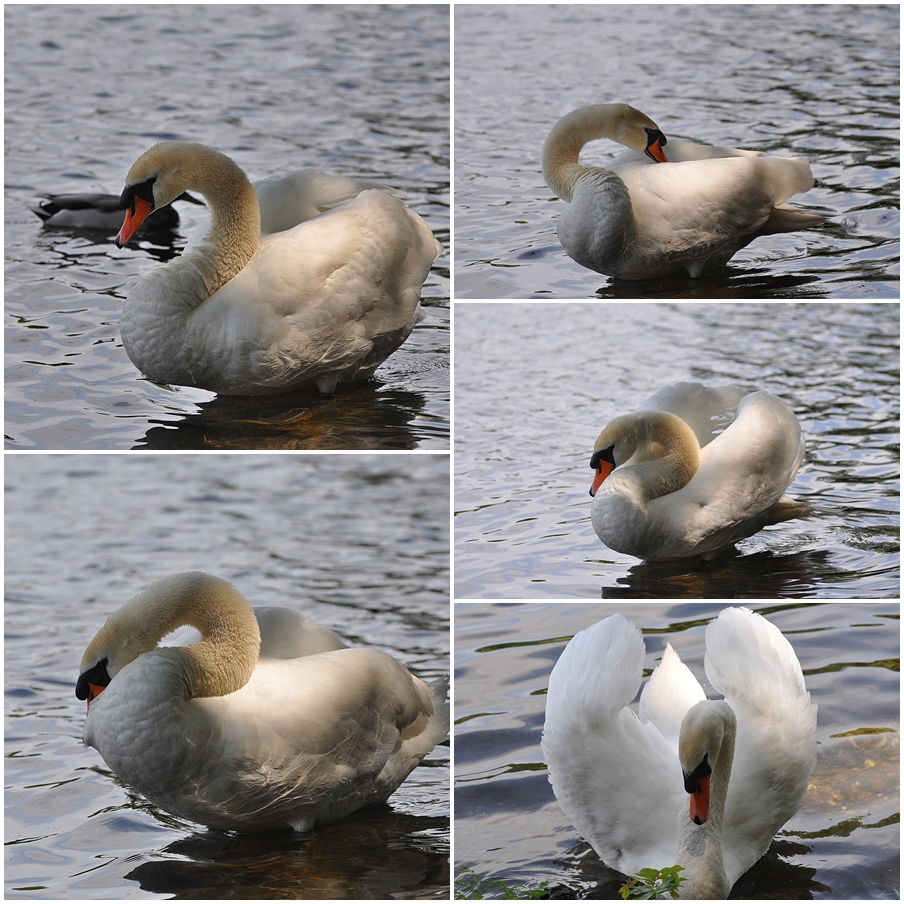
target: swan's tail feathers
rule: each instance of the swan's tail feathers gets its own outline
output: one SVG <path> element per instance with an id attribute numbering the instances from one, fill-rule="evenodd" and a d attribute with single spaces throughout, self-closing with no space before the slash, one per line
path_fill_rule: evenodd
<path id="1" fill-rule="evenodd" d="M 763 512 L 765 520 L 763 526 L 776 524 L 793 519 L 806 517 L 813 513 L 813 509 L 811 505 L 805 502 L 800 502 L 786 496 L 784 496 Z"/>
<path id="2" fill-rule="evenodd" d="M 766 221 L 757 232 L 757 236 L 799 231 L 821 225 L 825 220 L 824 216 L 800 210 L 790 205 L 783 205 L 774 207 Z"/>
<path id="3" fill-rule="evenodd" d="M 417 678 L 413 678 L 420 705 L 420 713 L 417 719 L 404 729 L 400 736 L 402 742 L 422 751 L 420 757 L 426 756 L 434 746 L 448 737 L 450 724 L 450 706 L 446 700 L 449 684 L 449 676 L 444 676 L 428 684 Z"/>

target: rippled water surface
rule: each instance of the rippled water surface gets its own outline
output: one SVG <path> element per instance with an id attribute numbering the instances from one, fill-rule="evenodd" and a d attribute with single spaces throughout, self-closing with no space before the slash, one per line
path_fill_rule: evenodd
<path id="1" fill-rule="evenodd" d="M 344 388 L 326 405 L 306 393 L 262 402 L 219 398 L 204 390 L 162 386 L 142 379 L 122 348 L 118 320 L 125 297 L 139 278 L 181 249 L 206 210 L 181 204 L 182 222 L 175 235 L 145 239 L 119 251 L 104 234 L 45 229 L 28 209 L 44 192 L 120 192 L 129 166 L 153 142 L 171 137 L 199 141 L 231 155 L 253 180 L 310 166 L 380 181 L 406 192 L 411 205 L 447 246 L 449 235 L 449 6 L 88 5 L 38 6 L 6 6 L 5 158 L 6 312 L 6 434 L 9 449 L 248 448 L 449 448 L 449 261 L 444 255 L 433 268 L 423 290 L 425 319 L 369 383 Z"/>
<path id="2" fill-rule="evenodd" d="M 748 298 L 899 297 L 899 7 L 895 5 L 574 5 L 474 4 L 455 8 L 455 297 L 460 298 Z M 824 225 L 801 232 L 760 238 L 735 256 L 728 268 L 691 283 L 686 277 L 619 283 L 573 263 L 560 246 L 554 229 L 563 206 L 543 183 L 540 160 L 543 143 L 554 122 L 569 111 L 590 103 L 627 102 L 646 113 L 670 137 L 808 158 L 817 186 L 793 202 L 829 216 Z M 611 142 L 598 142 L 585 149 L 582 162 L 604 164 L 620 148 Z"/>
<path id="3" fill-rule="evenodd" d="M 695 304 L 535 303 L 457 304 L 455 314 L 455 577 L 457 598 L 662 597 L 666 598 L 805 597 L 864 598 L 899 597 L 899 310 L 897 304 Z M 703 567 L 698 560 L 648 565 L 601 545 L 590 523 L 590 457 L 596 435 L 613 417 L 633 411 L 656 390 L 683 380 L 767 390 L 784 398 L 796 413 L 809 447 L 789 493 L 814 505 L 815 515 L 765 529 Z"/>
<path id="4" fill-rule="evenodd" d="M 448 456 L 74 455 L 5 455 L 5 466 L 6 898 L 85 899 L 163 896 L 185 898 L 448 898 L 449 814 L 449 748 L 440 744 L 384 806 L 305 835 L 288 832 L 243 837 L 213 832 L 161 812 L 111 775 L 96 751 L 81 744 L 86 706 L 73 693 L 84 649 L 111 612 L 165 573 L 199 569 L 230 579 L 255 605 L 287 605 L 336 630 L 347 644 L 384 649 L 427 681 L 449 673 Z"/>
<path id="5" fill-rule="evenodd" d="M 617 899 L 621 876 L 607 868 L 571 826 L 554 799 L 540 745 L 550 671 L 572 635 L 618 610 L 645 632 L 646 672 L 657 665 L 668 640 L 711 696 L 717 696 L 705 681 L 703 667 L 704 627 L 723 605 L 644 603 L 617 604 L 457 604 L 455 608 L 455 874 L 467 866 L 483 877 L 533 885 L 543 881 L 577 890 L 601 885 L 599 897 Z M 733 898 L 853 900 L 900 898 L 899 779 L 900 761 L 899 604 L 823 604 L 754 607 L 787 635 L 800 661 L 812 701 L 818 705 L 818 758 L 800 810 L 786 825 L 766 856 L 736 883 Z"/>

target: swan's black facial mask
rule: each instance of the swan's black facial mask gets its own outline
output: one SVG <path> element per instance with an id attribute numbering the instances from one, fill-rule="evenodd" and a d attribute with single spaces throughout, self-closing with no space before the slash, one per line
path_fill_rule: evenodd
<path id="1" fill-rule="evenodd" d="M 120 208 L 128 210 L 134 215 L 135 201 L 136 197 L 140 198 L 150 204 L 153 210 L 155 202 L 153 190 L 156 177 L 153 177 L 140 184 L 132 186 L 127 186 L 122 193 L 119 202 Z"/>
<path id="2" fill-rule="evenodd" d="M 662 149 L 667 143 L 667 138 L 660 130 L 646 127 L 647 145 L 645 151 L 646 155 L 656 162 L 669 162 L 666 157 Z"/>
<path id="3" fill-rule="evenodd" d="M 88 700 L 88 706 L 109 684 L 111 679 L 107 669 L 108 659 L 104 658 L 79 676 L 75 692 L 78 700 Z"/>
<path id="4" fill-rule="evenodd" d="M 690 773 L 684 773 L 684 784 L 686 793 L 691 794 L 700 793 L 699 781 L 711 775 L 712 770 L 708 762 L 708 754 L 705 754 L 700 764 Z"/>

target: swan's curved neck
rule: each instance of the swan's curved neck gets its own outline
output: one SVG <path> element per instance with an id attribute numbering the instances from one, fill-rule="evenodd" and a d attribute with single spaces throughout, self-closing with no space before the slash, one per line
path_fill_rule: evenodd
<path id="1" fill-rule="evenodd" d="M 190 646 L 170 648 L 169 654 L 180 659 L 191 697 L 221 696 L 239 689 L 247 683 L 256 666 L 260 644 L 260 632 L 254 612 L 246 599 L 227 582 L 198 572 L 170 576 L 154 584 L 113 613 L 89 646 L 83 658 L 83 668 L 105 657 L 109 662 L 111 677 L 140 655 L 154 650 L 162 637 L 179 627 L 189 625 L 201 632 L 202 640 Z"/>
<path id="2" fill-rule="evenodd" d="M 630 458 L 632 463 L 625 469 L 615 471 L 624 479 L 628 476 L 642 487 L 644 496 L 649 500 L 676 492 L 692 480 L 700 465 L 700 449 L 695 434 L 682 419 L 667 412 L 642 411 L 631 415 L 625 415 L 611 422 L 597 440 L 596 449 L 605 448 L 609 443 L 607 437 L 626 437 L 613 444 L 617 455 L 616 464 L 624 464 Z M 623 442 L 625 449 L 618 449 Z"/>
<path id="3" fill-rule="evenodd" d="M 208 148 L 195 152 L 191 166 L 186 168 L 186 190 L 194 190 L 205 197 L 211 210 L 211 227 L 204 241 L 193 247 L 190 252 L 207 262 L 207 266 L 199 265 L 209 297 L 241 271 L 255 253 L 260 243 L 260 208 L 255 192 L 244 172 L 231 159 Z"/>
<path id="4" fill-rule="evenodd" d="M 543 153 L 543 173 L 547 184 L 563 200 L 571 202 L 576 183 L 591 172 L 605 174 L 621 183 L 617 176 L 601 167 L 586 167 L 579 164 L 579 154 L 584 145 L 593 140 L 609 138 L 624 144 L 627 140 L 620 129 L 619 124 L 627 111 L 634 112 L 628 105 L 619 104 L 589 106 L 573 111 L 564 117 L 554 126 L 545 143 Z"/>
<path id="5" fill-rule="evenodd" d="M 678 864 L 684 867 L 683 877 L 687 880 L 681 887 L 681 898 L 720 900 L 726 898 L 731 888 L 724 866 L 722 846 L 723 817 L 734 753 L 736 732 L 736 718 L 730 706 L 722 701 L 702 701 L 691 708 L 682 724 L 679 750 L 682 768 L 687 778 L 705 758 L 710 766 L 708 815 L 700 825 L 691 818 L 689 805 L 684 803 L 678 817 L 679 842 L 678 849 Z"/>

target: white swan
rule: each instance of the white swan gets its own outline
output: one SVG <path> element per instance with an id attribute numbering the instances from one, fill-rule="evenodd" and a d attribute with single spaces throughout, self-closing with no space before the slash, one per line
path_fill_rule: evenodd
<path id="1" fill-rule="evenodd" d="M 200 144 L 166 140 L 146 151 L 130 169 L 120 203 L 128 213 L 115 243 L 122 248 L 147 215 L 190 189 L 204 196 L 211 209 L 210 221 L 200 226 L 180 257 L 142 278 L 130 292 L 121 317 L 122 341 L 131 360 L 146 376 L 159 382 L 193 386 L 228 395 L 257 395 L 288 391 L 314 383 L 322 393 L 332 393 L 337 383 L 367 378 L 408 336 L 418 317 L 420 289 L 441 248 L 424 221 L 392 194 L 351 179 L 333 178 L 316 171 L 302 171 L 283 178 L 265 180 L 254 188 L 233 160 Z"/>
<path id="2" fill-rule="evenodd" d="M 580 108 L 560 119 L 548 136 L 543 153 L 543 172 L 547 185 L 568 205 L 558 221 L 558 237 L 569 256 L 583 266 L 612 277 L 629 280 L 644 279 L 686 270 L 692 278 L 725 265 L 735 253 L 761 235 L 794 231 L 820 224 L 824 217 L 800 211 L 784 203 L 796 193 L 808 191 L 814 183 L 808 162 L 803 158 L 767 157 L 759 152 L 700 145 L 665 137 L 653 120 L 626 104 L 602 104 Z M 631 148 L 606 167 L 586 167 L 578 164 L 580 150 L 587 142 L 605 137 Z"/>
<path id="3" fill-rule="evenodd" d="M 677 383 L 652 395 L 637 412 L 616 418 L 608 424 L 596 440 L 590 464 L 597 471 L 591 487 L 591 520 L 598 538 L 614 551 L 653 561 L 712 554 L 770 525 L 809 514 L 811 507 L 783 495 L 796 474 L 807 447 L 796 417 L 785 400 L 763 391 L 748 393 L 735 387 L 707 387 L 699 383 Z"/>
<path id="4" fill-rule="evenodd" d="M 641 631 L 617 614 L 574 636 L 550 675 L 542 744 L 554 793 L 568 819 L 608 866 L 630 875 L 643 868 L 684 867 L 680 898 L 725 899 L 735 882 L 766 852 L 776 832 L 797 811 L 816 759 L 816 704 L 810 704 L 799 662 L 790 644 L 772 624 L 746 608 L 725 609 L 706 628 L 705 672 L 714 689 L 725 696 L 725 702 L 707 701 L 703 689 L 669 644 L 640 698 L 639 716 L 627 708 L 640 687 L 645 651 Z"/>
<path id="5" fill-rule="evenodd" d="M 29 208 L 41 218 L 45 227 L 54 228 L 71 228 L 89 230 L 118 231 L 123 225 L 126 213 L 120 206 L 120 197 L 101 193 L 72 193 L 56 195 L 45 195 L 39 206 Z M 170 204 L 152 212 L 144 222 L 143 227 L 152 230 L 171 229 L 179 224 L 179 214 Z M 186 192 L 175 199 L 202 204 Z"/>
<path id="6" fill-rule="evenodd" d="M 75 695 L 89 701 L 83 741 L 96 748 L 112 771 L 163 810 L 214 828 L 243 831 L 288 827 L 301 831 L 386 800 L 449 730 L 449 707 L 444 702 L 448 678 L 429 687 L 389 655 L 372 649 L 348 649 L 333 633 L 290 610 L 275 608 L 252 609 L 244 597 L 225 581 L 198 572 L 173 575 L 152 585 L 110 616 L 84 653 Z M 204 639 L 187 647 L 157 647 L 160 638 L 182 624 L 196 626 Z"/>

